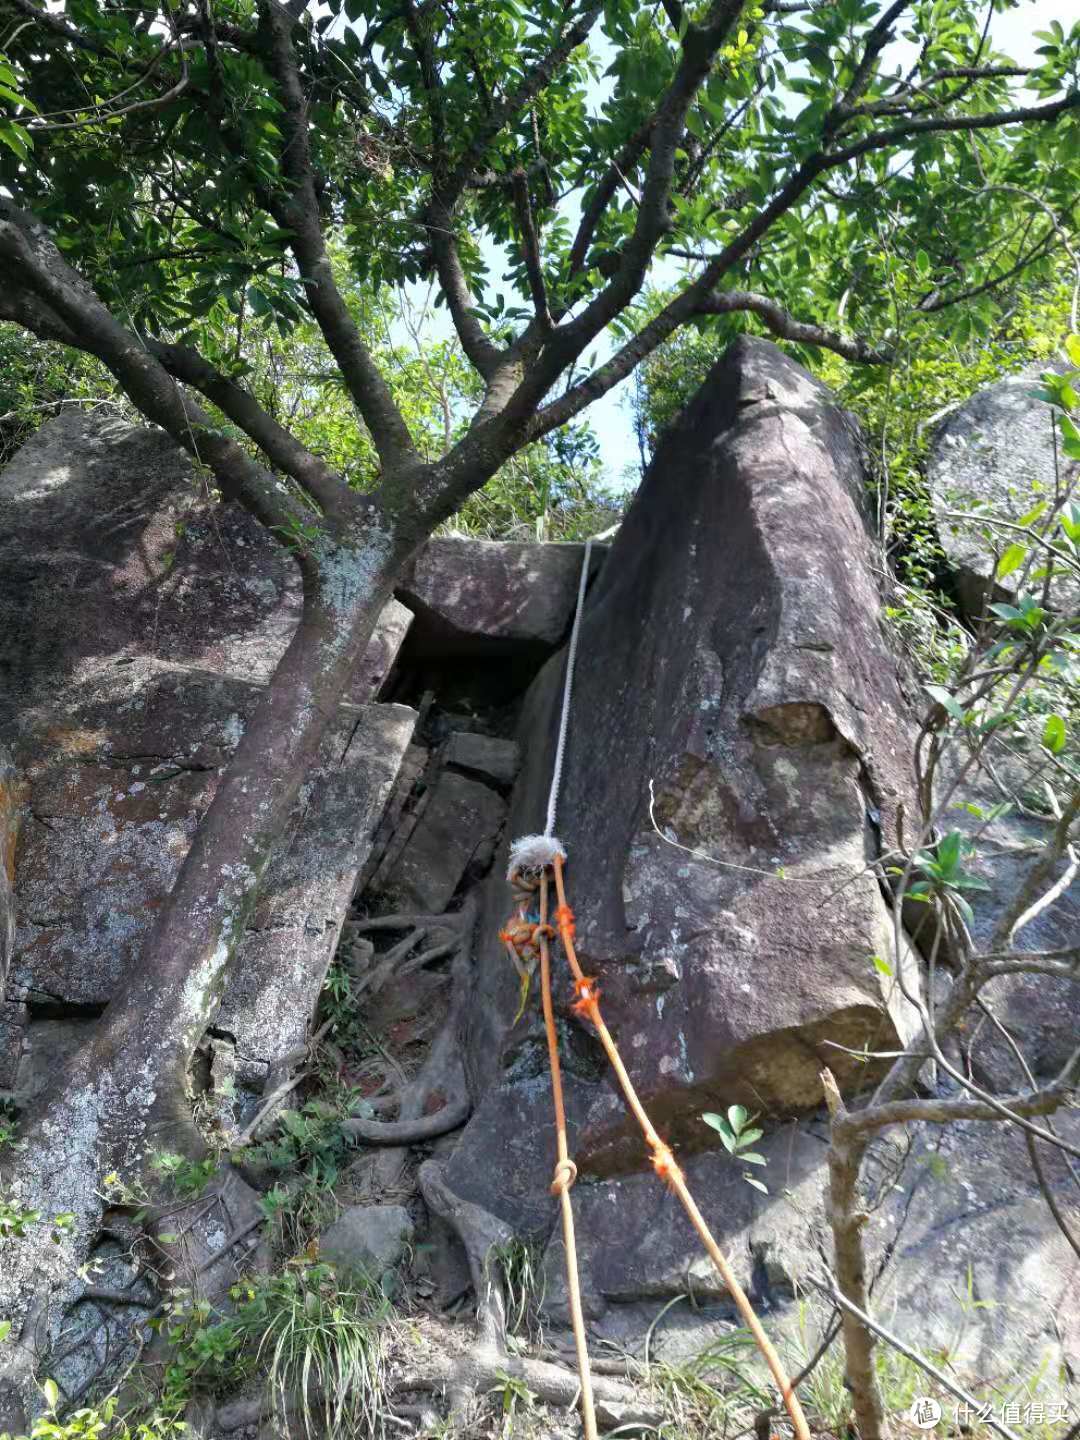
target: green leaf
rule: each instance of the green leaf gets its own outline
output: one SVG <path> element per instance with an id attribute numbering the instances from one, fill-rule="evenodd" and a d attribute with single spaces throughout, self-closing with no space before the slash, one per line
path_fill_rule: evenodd
<path id="1" fill-rule="evenodd" d="M 874 968 L 881 974 L 889 978 L 894 977 L 894 970 L 892 965 L 880 956 L 875 954 L 871 957 Z"/>
<path id="2" fill-rule="evenodd" d="M 1028 553 L 1027 547 L 1020 543 L 1015 543 L 1008 546 L 1002 555 L 996 570 L 996 576 L 1000 579 L 1004 578 L 1018 569 L 1024 564 Z"/>
<path id="3" fill-rule="evenodd" d="M 737 1142 L 726 1120 L 721 1116 L 711 1112 L 702 1114 L 702 1119 L 719 1133 L 721 1140 L 728 1152 L 734 1154 Z"/>
<path id="4" fill-rule="evenodd" d="M 768 1188 L 761 1180 L 747 1172 L 743 1176 L 744 1181 L 766 1195 L 769 1194 Z"/>
<path id="5" fill-rule="evenodd" d="M 733 1131 L 737 1135 L 741 1132 L 747 1121 L 748 1117 L 748 1111 L 742 1105 L 733 1105 L 727 1109 L 727 1117 Z"/>
<path id="6" fill-rule="evenodd" d="M 754 1164 L 764 1166 L 768 1163 L 765 1157 L 756 1152 L 749 1152 L 740 1151 L 738 1157 L 740 1161 Z"/>
<path id="7" fill-rule="evenodd" d="M 1044 748 L 1055 754 L 1060 754 L 1065 748 L 1067 741 L 1067 727 L 1064 718 L 1057 714 L 1052 714 L 1047 719 L 1045 723 L 1041 742 Z"/>
<path id="8" fill-rule="evenodd" d="M 47 1407 L 50 1412 L 55 1411 L 59 1402 L 59 1387 L 53 1379 L 47 1378 L 40 1387 L 45 1398 Z"/>
<path id="9" fill-rule="evenodd" d="M 12 1329 L 12 1322 L 9 1320 L 0 1321 L 0 1343 L 6 1340 Z"/>
<path id="10" fill-rule="evenodd" d="M 1065 338 L 1064 347 L 1068 355 L 1071 362 L 1080 368 L 1080 335 L 1075 334 L 1071 334 Z"/>
<path id="11" fill-rule="evenodd" d="M 965 713 L 963 708 L 951 693 L 944 686 L 927 684 L 924 688 L 954 719 L 964 721 Z"/>

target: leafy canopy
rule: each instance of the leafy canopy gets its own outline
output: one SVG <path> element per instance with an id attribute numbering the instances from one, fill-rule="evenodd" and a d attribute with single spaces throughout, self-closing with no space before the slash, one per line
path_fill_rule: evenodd
<path id="1" fill-rule="evenodd" d="M 252 366 L 245 330 L 280 338 L 305 325 L 333 354 L 385 461 L 402 437 L 330 301 L 329 248 L 351 311 L 392 288 L 430 281 L 477 376 L 476 409 L 502 426 L 484 456 L 469 454 L 473 489 L 518 448 L 569 421 L 680 328 L 737 312 L 803 347 L 832 349 L 852 360 L 884 361 L 898 340 L 893 278 L 901 268 L 914 310 L 978 332 L 992 324 L 1003 285 L 1014 275 L 1049 273 L 1073 228 L 1080 185 L 1080 22 L 1047 30 L 1037 66 L 1024 70 L 994 48 L 989 19 L 1010 0 L 892 0 L 666 0 L 660 5 L 633 0 L 334 0 L 310 10 L 299 0 L 169 0 L 71 0 L 47 12 L 33 0 L 0 0 L 4 54 L 0 76 L 0 185 L 53 234 L 61 252 L 129 331 L 193 346 L 220 371 L 241 378 Z M 658 258 L 671 281 L 645 301 L 642 289 Z M 36 324 L 12 304 L 7 317 Z"/>

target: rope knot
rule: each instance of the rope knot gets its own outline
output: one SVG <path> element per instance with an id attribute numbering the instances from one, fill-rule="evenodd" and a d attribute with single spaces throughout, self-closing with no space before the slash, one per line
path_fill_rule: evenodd
<path id="1" fill-rule="evenodd" d="M 681 1170 L 676 1163 L 672 1152 L 669 1147 L 657 1138 L 649 1137 L 648 1143 L 652 1151 L 652 1162 L 656 1175 L 668 1184 L 673 1186 L 675 1181 L 683 1179 Z"/>
<path id="2" fill-rule="evenodd" d="M 568 1158 L 558 1162 L 555 1169 L 553 1181 L 550 1188 L 550 1194 L 558 1195 L 570 1189 L 576 1181 L 578 1170 L 573 1160 Z"/>
<path id="3" fill-rule="evenodd" d="M 582 977 L 574 982 L 573 990 L 576 998 L 571 1007 L 572 1012 L 578 1016 L 596 1023 L 598 1018 L 598 1004 L 601 992 L 595 980 L 587 977 Z"/>

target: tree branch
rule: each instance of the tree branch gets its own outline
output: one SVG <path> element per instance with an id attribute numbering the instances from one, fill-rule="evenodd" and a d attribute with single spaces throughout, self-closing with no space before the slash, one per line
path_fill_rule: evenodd
<path id="1" fill-rule="evenodd" d="M 754 292 L 730 290 L 704 297 L 698 304 L 699 313 L 721 315 L 739 312 L 750 312 L 757 315 L 771 332 L 779 338 L 829 349 L 856 363 L 889 364 L 893 357 L 893 351 L 876 349 L 860 338 L 849 339 L 826 327 L 797 320 L 770 298 Z"/>
<path id="2" fill-rule="evenodd" d="M 743 9 L 744 0 L 713 0 L 705 22 L 687 29 L 676 73 L 655 113 L 651 129 L 648 165 L 634 229 L 623 247 L 617 272 L 601 293 L 590 302 L 579 317 L 560 329 L 561 351 L 575 357 L 629 303 L 640 288 L 658 242 L 669 226 L 668 208 L 675 171 L 675 155 L 682 141 L 687 113 L 719 50 Z"/>
<path id="3" fill-rule="evenodd" d="M 539 243 L 525 172 L 519 169 L 513 173 L 513 196 L 516 214 L 521 235 L 524 262 L 536 317 L 542 328 L 550 328 L 551 322 Z"/>
<path id="4" fill-rule="evenodd" d="M 213 428 L 206 413 L 185 395 L 139 339 L 114 319 L 90 286 L 68 266 L 42 225 L 11 201 L 0 196 L 0 257 L 8 268 L 8 292 L 14 275 L 18 287 L 29 292 L 24 301 L 8 307 L 7 315 L 49 339 L 61 339 L 99 357 L 145 416 L 162 427 L 190 454 L 213 470 L 224 494 L 236 499 L 270 529 L 289 528 L 310 518 L 271 474 L 255 464 L 235 441 Z"/>
<path id="5" fill-rule="evenodd" d="M 317 456 L 298 441 L 263 409 L 249 392 L 216 369 L 193 349 L 151 339 L 146 342 L 149 350 L 173 377 L 195 387 L 259 446 L 275 467 L 295 480 L 316 502 L 327 518 L 340 519 L 351 511 L 350 496 L 344 481 Z"/>
<path id="6" fill-rule="evenodd" d="M 279 226 L 291 232 L 291 246 L 300 271 L 308 303 L 375 443 L 384 471 L 398 472 L 419 460 L 407 426 L 389 388 L 369 352 L 335 282 L 322 230 L 311 157 L 307 108 L 290 35 L 294 19 L 273 0 L 260 0 L 260 26 L 267 36 L 270 67 L 279 85 L 284 108 L 282 118 L 285 140 L 281 156 L 282 169 L 294 192 L 288 200 L 271 198 L 272 213 Z"/>
<path id="7" fill-rule="evenodd" d="M 588 251 L 600 221 L 628 171 L 636 165 L 647 146 L 655 118 L 650 118 L 624 143 L 604 174 L 597 182 L 587 202 L 583 206 L 578 228 L 569 254 L 568 273 L 571 278 L 584 269 Z"/>

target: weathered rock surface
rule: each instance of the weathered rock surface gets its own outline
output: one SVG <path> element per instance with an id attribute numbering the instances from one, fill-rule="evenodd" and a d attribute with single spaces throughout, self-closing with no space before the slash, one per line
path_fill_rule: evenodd
<path id="1" fill-rule="evenodd" d="M 14 907 L 14 856 L 19 820 L 19 801 L 15 767 L 6 749 L 0 746 L 0 988 L 5 981 L 14 941 L 15 912 Z"/>
<path id="2" fill-rule="evenodd" d="M 408 1211 L 401 1205 L 356 1205 L 348 1208 L 319 1239 L 320 1256 L 334 1265 L 343 1276 L 354 1275 L 378 1280 L 381 1275 L 398 1263 L 413 1236 L 414 1227 Z"/>
<path id="3" fill-rule="evenodd" d="M 864 1083 L 867 1069 L 841 1048 L 892 1048 L 913 1031 L 913 1012 L 870 957 L 892 953 L 891 918 L 868 864 L 908 782 L 904 702 L 879 621 L 869 542 L 860 509 L 862 474 L 857 437 L 821 387 L 766 342 L 742 340 L 718 366 L 656 457 L 586 605 L 557 830 L 570 851 L 569 881 L 583 967 L 600 978 L 606 1018 L 618 1037 L 633 1081 L 668 1137 L 691 1150 L 712 1143 L 699 1113 L 735 1101 L 775 1116 L 813 1109 L 820 1101 L 819 1071 L 826 1062 L 847 1084 Z M 529 1076 L 544 1073 L 535 1013 L 504 1042 L 517 1005 L 517 980 L 494 939 L 482 949 L 472 1040 L 473 1080 L 479 1093 L 500 1094 L 521 1127 L 539 1135 L 549 1123 L 550 1101 Z M 597 1060 L 595 1042 L 578 1030 L 566 1056 L 571 1085 L 592 1091 L 575 1144 L 583 1172 L 605 1175 L 640 1166 L 643 1146 Z M 544 814 L 565 657 L 548 663 L 527 697 L 521 731 L 526 760 L 512 803 L 510 834 L 536 830 Z M 503 1148 L 485 1166 L 479 1133 L 474 1162 L 457 1191 L 517 1224 L 527 1209 L 503 1180 Z M 494 882 L 480 933 L 492 937 L 509 904 L 506 888 Z M 917 965 L 905 949 L 908 979 L 918 985 Z M 656 833 L 650 818 L 650 786 L 655 792 Z"/>
<path id="4" fill-rule="evenodd" d="M 488 784 L 444 769 L 439 773 L 417 819 L 415 828 L 397 859 L 393 870 L 392 893 L 400 905 L 432 916 L 443 913 L 470 865 L 487 868 L 506 812 L 505 802 Z"/>
<path id="5" fill-rule="evenodd" d="M 145 982 L 134 970 L 140 945 L 177 872 L 230 754 L 297 622 L 299 578 L 290 556 L 238 507 L 213 505 L 203 497 L 186 458 L 161 433 L 70 411 L 41 430 L 0 476 L 6 530 L 0 540 L 0 735 L 10 743 L 25 817 L 14 859 L 18 932 L 5 989 L 0 1085 L 17 1083 L 20 1042 L 34 1016 L 78 1022 L 96 1014 L 122 986 Z M 411 709 L 352 703 L 332 726 L 296 809 L 291 842 L 275 860 L 221 1004 L 217 1026 L 236 1046 L 239 1078 L 257 1082 L 270 1064 L 301 1045 L 351 894 L 416 719 Z M 353 702 L 371 700 L 397 654 L 410 617 L 392 601 L 351 689 Z"/>
<path id="6" fill-rule="evenodd" d="M 1015 522 L 1042 497 L 1053 496 L 1056 463 L 1063 479 L 1076 472 L 1076 463 L 1056 455 L 1050 407 L 1032 395 L 1044 365 L 1034 365 L 1012 377 L 978 391 L 942 422 L 935 433 L 927 469 L 927 480 L 937 517 L 939 537 L 953 575 L 956 592 L 965 615 L 979 617 L 986 599 L 996 551 L 999 555 L 1012 538 L 997 531 L 987 536 L 982 525 L 955 521 L 951 513 L 975 510 Z M 1060 576 L 1053 584 L 1059 602 L 1075 609 L 1080 600 L 1080 583 Z M 1020 575 L 1016 572 L 995 582 L 995 593 L 1004 599 L 1014 592 Z"/>
<path id="7" fill-rule="evenodd" d="M 533 643 L 551 647 L 565 639 L 575 606 L 584 547 L 576 543 L 538 544 L 436 537 L 427 543 L 398 584 L 397 597 L 416 613 L 418 632 L 429 646 L 450 645 L 459 650 L 470 639 L 486 648 Z M 596 547 L 592 567 L 595 574 L 603 562 L 604 547 Z"/>
<path id="8" fill-rule="evenodd" d="M 514 742 L 473 732 L 458 731 L 451 734 L 447 743 L 444 760 L 446 764 L 474 773 L 499 786 L 512 785 L 520 765 L 520 747 Z"/>
<path id="9" fill-rule="evenodd" d="M 879 1142 L 866 1164 L 867 1192 L 874 1206 L 866 1236 L 874 1272 L 887 1247 L 893 1257 L 875 1286 L 875 1312 L 924 1354 L 948 1353 L 959 1374 L 1014 1387 L 1036 1381 L 1044 1399 L 1065 1399 L 1070 1393 L 1067 1376 L 1080 1357 L 1080 1265 L 1035 1187 L 1021 1138 L 996 1125 L 963 1124 L 947 1130 L 920 1130 Z M 575 1186 L 574 1203 L 583 1300 L 593 1334 L 617 1344 L 638 1344 L 661 1307 L 677 1296 L 693 1297 L 669 1312 L 652 1337 L 652 1354 L 673 1359 L 694 1354 L 739 1324 L 737 1314 L 702 1253 L 676 1198 L 650 1174 L 634 1174 Z M 687 1178 L 738 1277 L 794 1370 L 811 1352 L 827 1308 L 810 1286 L 832 1249 L 826 1214 L 826 1120 L 819 1116 L 786 1126 L 757 1145 L 769 1163 L 753 1172 L 770 1187 L 766 1196 L 744 1183 L 739 1166 L 723 1153 L 697 1154 L 686 1163 Z M 568 1322 L 562 1237 L 555 1232 L 545 1254 L 545 1311 L 554 1324 Z M 1046 1153 L 1046 1165 L 1063 1209 L 1074 1225 L 1080 1221 L 1080 1202 L 1062 1163 Z M 1076 1120 L 1066 1116 L 1058 1128 L 1068 1139 L 1080 1133 Z"/>

